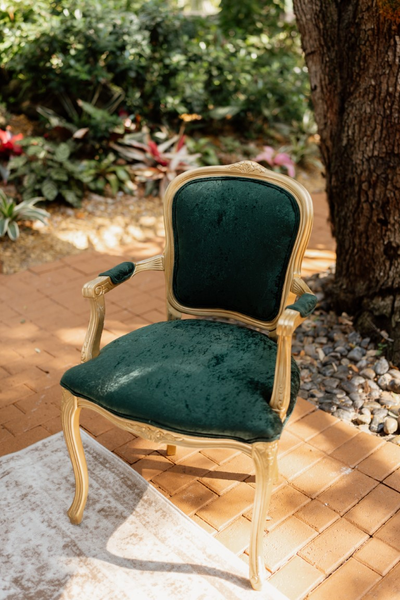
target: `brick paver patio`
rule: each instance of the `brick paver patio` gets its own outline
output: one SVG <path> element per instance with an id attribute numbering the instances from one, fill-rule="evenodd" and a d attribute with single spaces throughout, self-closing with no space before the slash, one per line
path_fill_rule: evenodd
<path id="1" fill-rule="evenodd" d="M 400 596 L 400 447 L 359 431 L 300 398 L 280 444 L 280 480 L 274 489 L 269 519 L 265 525 L 265 561 L 271 583 L 292 600 L 368 599 L 391 600 Z M 137 260 L 161 252 L 162 240 L 126 247 L 113 255 L 87 252 L 35 267 L 11 276 L 0 275 L 0 456 L 17 451 L 61 430 L 59 378 L 65 369 L 79 362 L 81 346 L 87 323 L 88 308 L 80 293 L 83 283 L 121 260 Z M 254 481 L 251 460 L 233 451 L 178 449 L 176 456 L 167 458 L 165 448 L 112 427 L 108 421 L 89 411 L 82 411 L 82 426 L 101 443 L 122 458 L 202 527 L 245 560 L 249 536 Z M 103 343 L 153 321 L 164 320 L 164 282 L 162 273 L 144 273 L 107 296 L 107 315 Z M 304 265 L 305 275 L 323 269 L 334 260 L 334 246 L 326 223 L 327 211 L 324 194 L 314 196 L 316 215 L 314 232 Z"/>

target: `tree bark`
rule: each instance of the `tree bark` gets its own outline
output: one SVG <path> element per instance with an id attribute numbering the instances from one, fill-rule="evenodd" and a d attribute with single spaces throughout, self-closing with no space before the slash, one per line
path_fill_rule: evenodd
<path id="1" fill-rule="evenodd" d="M 337 262 L 333 298 L 336 308 L 356 316 L 356 325 L 365 333 L 385 329 L 394 341 L 391 345 L 391 359 L 400 365 L 400 26 L 383 15 L 376 0 L 293 0 L 294 7 L 310 78 L 313 104 L 321 142 L 321 149 L 327 177 L 327 191 L 332 229 L 337 245 Z"/>

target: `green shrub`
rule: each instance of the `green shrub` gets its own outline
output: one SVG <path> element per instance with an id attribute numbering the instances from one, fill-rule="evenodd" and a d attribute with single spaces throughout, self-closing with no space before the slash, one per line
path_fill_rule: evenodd
<path id="1" fill-rule="evenodd" d="M 121 190 L 129 195 L 135 190 L 126 167 L 121 165 L 116 164 L 116 156 L 112 153 L 110 153 L 102 159 L 84 161 L 84 168 L 83 179 L 89 189 L 99 194 L 103 194 L 108 183 L 110 187 L 111 192 L 114 196 Z"/>
<path id="2" fill-rule="evenodd" d="M 44 138 L 38 138 L 25 138 L 21 143 L 25 150 L 25 155 L 10 159 L 9 166 L 10 175 L 9 179 L 15 181 L 17 187 L 21 188 L 23 200 L 27 200 L 39 195 L 43 196 L 48 202 L 60 197 L 73 206 L 79 206 L 84 190 L 84 167 L 81 161 L 71 160 L 71 153 L 74 149 L 73 141 L 57 144 L 50 142 Z"/>
<path id="3" fill-rule="evenodd" d="M 41 104 L 67 116 L 75 115 L 74 123 L 89 117 L 77 100 L 112 113 L 120 106 L 152 123 L 176 120 L 182 113 L 201 114 L 205 126 L 216 120 L 230 118 L 240 125 L 246 124 L 246 128 L 260 128 L 265 122 L 301 120 L 308 103 L 308 87 L 307 76 L 301 55 L 299 37 L 293 24 L 284 22 L 283 0 L 260 2 L 253 0 L 244 20 L 231 7 L 241 4 L 223 1 L 220 15 L 205 18 L 188 16 L 171 8 L 171 4 L 162 0 L 150 0 L 139 2 L 116 0 L 68 0 L 62 3 L 51 0 L 22 0 L 16 6 L 14 2 L 2 2 L 0 10 L 0 60 L 3 97 L 7 97 L 10 106 L 28 111 L 36 104 Z M 237 28 L 242 21 L 246 28 Z"/>
<path id="4" fill-rule="evenodd" d="M 146 49 L 146 32 L 142 33 L 136 15 L 121 11 L 122 4 L 129 8 L 129 2 L 104 2 L 88 0 L 81 2 L 76 0 L 60 3 L 49 0 L 35 1 L 23 0 L 17 8 L 13 2 L 12 19 L 6 9 L 0 15 L 3 33 L 3 39 L 0 48 L 0 61 L 11 80 L 10 86 L 16 100 L 26 98 L 36 101 L 46 99 L 58 106 L 79 99 L 90 102 L 94 95 L 103 95 L 103 102 L 110 101 L 114 95 L 113 80 L 126 79 L 132 75 L 132 57 L 130 51 L 133 47 Z"/>
<path id="5" fill-rule="evenodd" d="M 25 150 L 25 154 L 11 159 L 9 163 L 10 180 L 14 181 L 25 201 L 39 194 L 43 196 L 46 201 L 61 199 L 75 207 L 79 207 L 86 188 L 103 194 L 108 183 L 114 196 L 120 189 L 129 195 L 134 189 L 126 166 L 115 164 L 118 158 L 110 152 L 107 156 L 98 156 L 93 160 L 81 160 L 76 158 L 78 147 L 76 142 L 72 140 L 58 144 L 43 138 L 26 138 L 20 142 Z"/>
<path id="6" fill-rule="evenodd" d="M 218 152 L 218 147 L 212 142 L 210 138 L 206 137 L 195 138 L 193 137 L 186 137 L 186 143 L 188 150 L 191 154 L 199 154 L 198 162 L 200 166 L 211 166 L 220 164 L 217 152 Z"/>

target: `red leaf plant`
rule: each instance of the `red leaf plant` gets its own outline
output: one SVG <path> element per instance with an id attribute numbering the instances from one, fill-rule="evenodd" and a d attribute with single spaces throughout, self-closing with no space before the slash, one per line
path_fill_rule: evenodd
<path id="1" fill-rule="evenodd" d="M 21 146 L 16 143 L 23 139 L 23 134 L 14 135 L 8 130 L 10 129 L 2 130 L 0 128 L 0 158 L 8 158 L 13 155 L 21 155 L 23 151 Z"/>
<path id="2" fill-rule="evenodd" d="M 177 174 L 196 167 L 200 154 L 189 154 L 185 142 L 185 136 L 182 131 L 158 144 L 150 138 L 149 132 L 144 132 L 126 135 L 118 144 L 112 142 L 110 146 L 119 153 L 122 158 L 132 165 L 131 170 L 135 175 L 140 183 L 145 183 L 148 190 L 159 192 L 162 196 L 170 181 L 175 178 Z"/>

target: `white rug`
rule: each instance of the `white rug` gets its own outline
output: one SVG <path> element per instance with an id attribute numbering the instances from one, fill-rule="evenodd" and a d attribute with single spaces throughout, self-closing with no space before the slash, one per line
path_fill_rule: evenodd
<path id="1" fill-rule="evenodd" d="M 265 592 L 255 592 L 249 587 L 247 566 L 237 557 L 190 520 L 126 464 L 82 431 L 89 472 L 89 497 L 82 524 L 78 526 L 71 525 L 66 513 L 74 494 L 73 472 L 62 435 L 58 434 L 0 460 L 0 600 L 165 600 L 263 599 L 280 600 L 286 598 L 266 582 Z"/>

